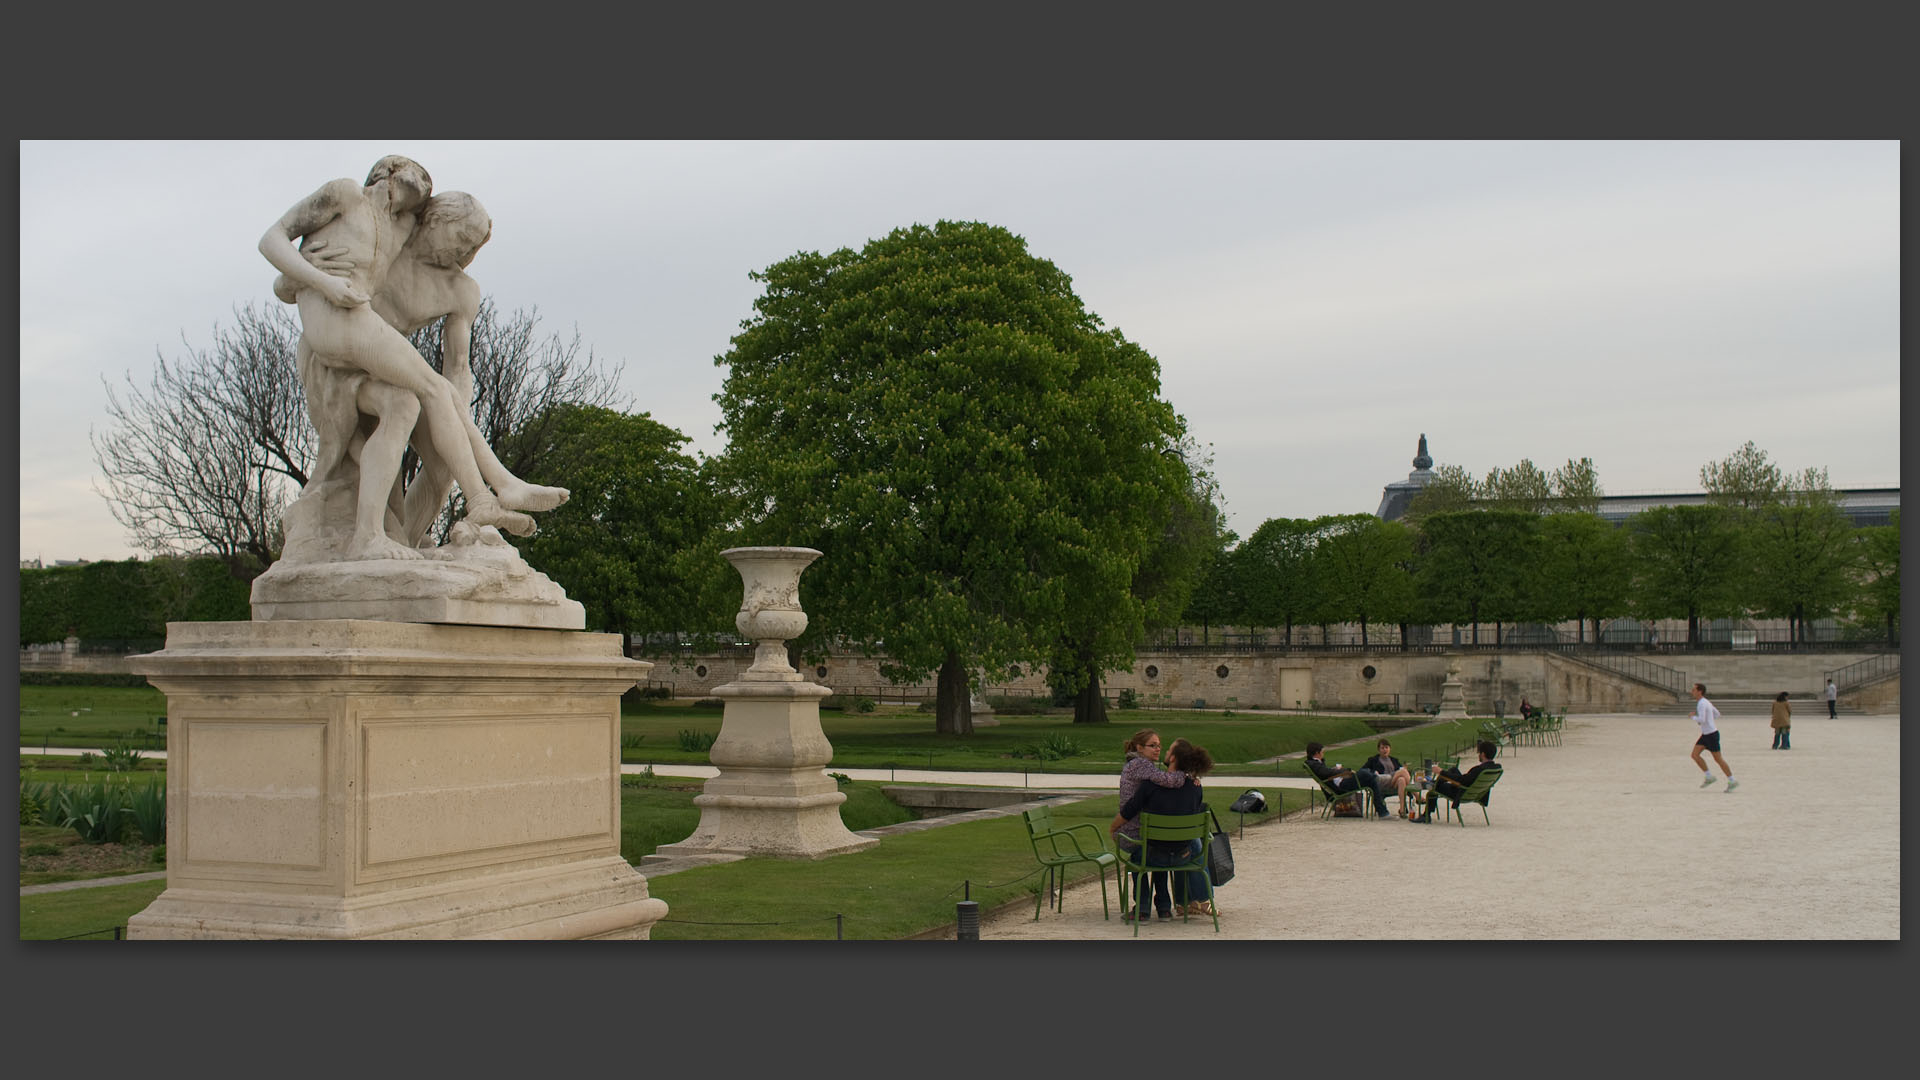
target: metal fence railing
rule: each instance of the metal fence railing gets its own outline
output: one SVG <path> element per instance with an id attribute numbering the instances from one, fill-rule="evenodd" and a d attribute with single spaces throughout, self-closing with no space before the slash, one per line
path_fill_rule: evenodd
<path id="1" fill-rule="evenodd" d="M 1678 696 L 1686 692 L 1687 686 L 1686 673 L 1634 656 L 1616 655 L 1601 651 L 1586 652 L 1575 653 L 1572 658 L 1661 688 Z"/>
<path id="2" fill-rule="evenodd" d="M 1884 655 L 1872 657 L 1844 667 L 1824 672 L 1824 677 L 1833 680 L 1838 691 L 1846 691 L 1900 671 L 1900 653 L 1890 653 Z"/>

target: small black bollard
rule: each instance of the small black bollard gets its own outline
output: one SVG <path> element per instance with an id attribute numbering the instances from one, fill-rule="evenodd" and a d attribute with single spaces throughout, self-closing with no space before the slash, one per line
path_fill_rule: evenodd
<path id="1" fill-rule="evenodd" d="M 979 915 L 977 902 L 964 900 L 957 903 L 957 923 L 956 940 L 969 941 L 979 941 Z"/>
<path id="2" fill-rule="evenodd" d="M 844 940 L 843 931 L 843 914 L 837 912 L 835 917 L 836 923 L 836 940 Z"/>

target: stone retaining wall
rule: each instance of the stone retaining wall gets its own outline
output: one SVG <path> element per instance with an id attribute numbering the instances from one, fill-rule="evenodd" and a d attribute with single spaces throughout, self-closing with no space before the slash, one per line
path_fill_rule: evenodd
<path id="1" fill-rule="evenodd" d="M 1138 652 L 1132 672 L 1108 672 L 1102 685 L 1110 694 L 1131 688 L 1148 707 L 1359 710 L 1371 704 L 1396 704 L 1403 713 L 1438 700 L 1449 657 L 1443 654 L 1347 653 L 1334 655 L 1173 652 L 1148 650 Z M 1648 685 L 1556 653 L 1455 653 L 1470 712 L 1491 716 L 1500 700 L 1507 714 L 1516 714 L 1522 697 L 1537 706 L 1581 712 L 1638 712 L 1674 704 L 1680 699 Z M 1704 681 L 1716 695 L 1770 694 L 1784 688 L 1798 699 L 1817 695 L 1824 673 L 1875 654 L 1813 654 L 1676 654 L 1663 657 L 1663 665 L 1685 673 L 1687 681 Z M 672 682 L 677 697 L 696 698 L 737 677 L 751 662 L 751 653 L 656 658 L 652 679 Z M 871 693 L 887 684 L 872 657 L 834 657 L 803 669 L 809 679 L 843 692 Z M 1018 678 L 993 681 L 990 690 L 1047 694 L 1044 671 L 1022 671 Z M 1875 704 L 1862 700 L 1857 706 L 1867 711 L 1898 712 L 1898 678 L 1869 689 Z M 930 694 L 931 683 L 916 689 Z"/>

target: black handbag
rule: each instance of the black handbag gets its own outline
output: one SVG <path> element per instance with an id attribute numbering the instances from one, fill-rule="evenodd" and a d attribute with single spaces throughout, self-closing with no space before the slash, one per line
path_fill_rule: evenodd
<path id="1" fill-rule="evenodd" d="M 1214 830 L 1210 838 L 1207 857 L 1209 878 L 1213 885 L 1218 886 L 1231 880 L 1235 872 L 1234 861 L 1228 834 L 1222 829 L 1216 816 L 1209 806 L 1208 813 L 1213 820 Z"/>

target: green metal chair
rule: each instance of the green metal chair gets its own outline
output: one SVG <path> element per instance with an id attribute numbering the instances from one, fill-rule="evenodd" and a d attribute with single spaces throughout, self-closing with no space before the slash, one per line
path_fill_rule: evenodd
<path id="1" fill-rule="evenodd" d="M 1314 780 L 1321 796 L 1325 797 L 1326 803 L 1322 815 L 1322 821 L 1332 817 L 1335 803 L 1349 799 L 1358 799 L 1362 818 L 1371 817 L 1374 809 L 1370 803 L 1374 793 L 1363 787 L 1357 790 L 1340 792 L 1330 789 L 1329 782 L 1316 775 L 1306 763 L 1306 759 L 1301 760 L 1301 770 L 1308 778 Z M 1310 811 L 1312 804 L 1312 793 L 1310 789 Z"/>
<path id="2" fill-rule="evenodd" d="M 1163 872 L 1176 873 L 1192 870 L 1206 875 L 1210 902 L 1215 900 L 1215 890 L 1208 867 L 1208 853 L 1211 843 L 1210 814 L 1204 812 L 1190 815 L 1162 815 L 1143 812 L 1138 817 L 1142 845 L 1129 857 L 1123 848 L 1120 853 L 1118 873 L 1123 876 Z M 1200 850 L 1191 859 L 1169 866 L 1147 865 L 1148 843 L 1153 840 L 1188 842 L 1197 839 L 1201 842 Z M 1134 936 L 1138 937 L 1140 923 L 1147 920 L 1138 914 L 1138 908 L 1144 905 L 1145 884 L 1137 879 L 1134 927 Z M 1219 932 L 1217 901 L 1210 903 L 1215 931 Z M 1124 908 L 1126 886 L 1123 879 L 1121 890 Z M 1182 920 L 1191 922 L 1191 912 L 1186 910 Z"/>
<path id="3" fill-rule="evenodd" d="M 1036 921 L 1047 896 L 1058 886 L 1057 912 L 1063 904 L 1067 869 L 1079 863 L 1093 863 L 1100 874 L 1104 918 L 1110 918 L 1105 879 L 1105 869 L 1118 863 L 1117 855 L 1106 850 L 1098 829 L 1092 823 L 1080 822 L 1061 828 L 1054 824 L 1049 806 L 1021 812 L 1035 857 L 1047 872 L 1036 901 Z M 1084 846 L 1078 832 L 1084 829 L 1089 840 Z M 1121 894 L 1123 906 L 1125 902 L 1124 883 Z"/>
<path id="4" fill-rule="evenodd" d="M 1479 727 L 1480 738 L 1496 743 L 1498 750 L 1503 751 L 1517 748 L 1517 741 L 1515 729 L 1510 723 L 1498 720 L 1483 720 Z"/>
<path id="5" fill-rule="evenodd" d="M 1503 767 L 1495 763 L 1490 763 L 1477 778 L 1456 796 L 1436 795 L 1448 802 L 1446 813 L 1449 820 L 1457 814 L 1464 828 L 1465 817 L 1461 805 L 1468 803 L 1476 803 L 1481 806 L 1486 823 L 1490 826 L 1490 817 L 1487 813 L 1487 802 L 1490 791 L 1503 774 Z"/>

